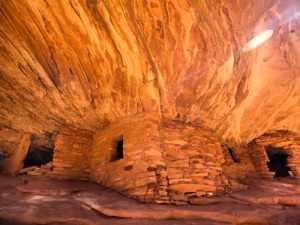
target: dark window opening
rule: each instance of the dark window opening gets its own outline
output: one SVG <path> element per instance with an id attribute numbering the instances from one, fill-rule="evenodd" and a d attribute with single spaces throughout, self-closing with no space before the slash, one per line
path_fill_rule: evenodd
<path id="1" fill-rule="evenodd" d="M 267 164 L 270 170 L 270 171 L 275 172 L 275 176 L 273 177 L 285 177 L 290 176 L 289 171 L 291 171 L 290 167 L 287 166 L 287 161 L 288 155 L 284 150 L 283 148 L 277 148 L 270 146 L 266 146 L 265 148 L 270 161 Z"/>
<path id="2" fill-rule="evenodd" d="M 123 138 L 113 141 L 113 149 L 114 151 L 110 161 L 113 162 L 111 161 L 116 161 L 116 160 L 124 158 L 123 150 L 123 146 L 124 142 Z"/>
<path id="3" fill-rule="evenodd" d="M 229 153 L 231 157 L 235 163 L 240 162 L 238 159 L 237 160 L 233 153 L 233 150 L 230 148 L 228 148 Z"/>
<path id="4" fill-rule="evenodd" d="M 39 167 L 48 163 L 52 161 L 53 157 L 53 149 L 48 148 L 44 147 L 38 147 L 40 148 L 29 149 L 29 150 L 25 159 L 24 160 L 24 168 L 32 166 L 37 166 Z"/>

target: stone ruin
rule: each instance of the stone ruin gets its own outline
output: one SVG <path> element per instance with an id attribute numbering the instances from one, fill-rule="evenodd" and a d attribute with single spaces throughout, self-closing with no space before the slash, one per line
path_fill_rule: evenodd
<path id="1" fill-rule="evenodd" d="M 242 183 L 246 178 L 259 177 L 271 178 L 282 175 L 275 169 L 268 165 L 275 154 L 283 151 L 287 157 L 285 166 L 289 171 L 284 175 L 299 179 L 300 163 L 299 151 L 300 145 L 300 135 L 287 131 L 279 131 L 265 134 L 251 141 L 247 146 L 229 147 L 219 141 L 210 131 L 199 126 L 178 121 L 164 120 L 160 121 L 145 115 L 140 115 L 133 117 L 129 117 L 108 126 L 95 133 L 75 128 L 66 127 L 62 128 L 55 141 L 53 161 L 39 168 L 22 168 L 23 161 L 30 143 L 30 137 L 19 135 L 18 160 L 13 155 L 0 162 L 3 168 L 15 174 L 19 172 L 34 175 L 44 174 L 53 178 L 62 179 L 89 180 L 114 189 L 127 196 L 148 203 L 153 202 L 180 205 L 197 202 L 201 197 L 210 197 L 220 195 L 248 188 Z M 274 154 L 270 154 L 270 146 L 277 149 Z M 14 159 L 13 165 L 7 166 L 10 159 Z"/>
<path id="2" fill-rule="evenodd" d="M 295 133 L 287 131 L 282 130 L 273 133 L 269 133 L 265 134 L 249 143 L 249 149 L 251 153 L 250 155 L 257 172 L 261 177 L 270 178 L 276 176 L 289 175 L 294 178 L 300 178 L 300 136 Z M 274 158 L 274 162 L 272 167 L 272 158 Z"/>

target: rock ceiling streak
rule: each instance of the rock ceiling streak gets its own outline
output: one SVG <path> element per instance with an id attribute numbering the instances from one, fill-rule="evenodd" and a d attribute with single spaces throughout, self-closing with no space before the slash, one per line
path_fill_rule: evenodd
<path id="1" fill-rule="evenodd" d="M 94 131 L 119 119 L 143 112 L 193 123 L 212 129 L 217 137 L 228 143 L 246 143 L 267 131 L 285 129 L 300 133 L 300 3 L 296 0 L 256 0 L 242 1 L 220 0 L 108 0 L 50 0 L 12 1 L 0 0 L 0 126 L 39 135 L 55 132 L 63 125 L 69 125 Z M 266 29 L 273 29 L 274 33 L 271 39 L 253 51 L 243 52 L 243 47 L 252 37 Z"/>

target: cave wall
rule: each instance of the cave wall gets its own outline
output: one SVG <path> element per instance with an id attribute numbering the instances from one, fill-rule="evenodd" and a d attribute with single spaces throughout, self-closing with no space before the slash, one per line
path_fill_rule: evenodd
<path id="1" fill-rule="evenodd" d="M 57 139 L 56 154 L 54 158 L 55 167 L 52 176 L 59 178 L 90 179 L 105 183 L 123 191 L 121 184 L 128 185 L 128 193 L 145 201 L 154 198 L 164 201 L 175 201 L 179 204 L 186 202 L 187 197 L 183 189 L 178 196 L 165 188 L 179 182 L 194 182 L 194 166 L 209 168 L 208 175 L 197 173 L 207 189 L 211 185 L 210 192 L 202 186 L 202 193 L 218 192 L 220 182 L 226 183 L 225 175 L 229 177 L 228 186 L 235 186 L 231 181 L 252 175 L 251 162 L 239 163 L 222 163 L 220 147 L 216 139 L 231 146 L 243 146 L 266 132 L 283 129 L 300 133 L 300 65 L 299 61 L 300 47 L 300 24 L 299 17 L 300 5 L 298 0 L 200 1 L 178 0 L 151 0 L 147 1 L 133 0 L 93 1 L 65 0 L 8 1 L 0 0 L 0 127 L 5 127 L 18 133 L 30 133 L 37 138 L 34 145 L 41 146 L 52 145 L 52 141 L 61 127 L 69 126 L 100 133 L 107 137 L 123 135 L 124 139 L 125 158 L 108 164 L 112 139 L 101 140 L 100 135 L 95 136 L 97 140 L 91 150 L 92 135 L 84 131 L 63 131 Z M 256 35 L 266 29 L 271 29 L 275 32 L 268 41 L 253 51 L 243 52 L 243 46 Z M 199 144 L 208 142 L 207 152 L 202 152 L 203 145 L 197 149 L 191 144 L 183 144 L 191 126 L 195 128 L 194 139 L 200 137 Z M 10 136 L 0 140 L 0 144 L 15 152 L 17 168 L 24 153 L 18 153 L 20 140 L 10 144 Z M 254 154 L 254 163 L 259 164 L 257 158 L 265 162 L 266 158 L 261 148 L 250 152 Z M 171 157 L 182 163 L 183 168 L 178 167 L 173 178 Z M 298 175 L 297 150 L 295 146 L 293 159 L 290 163 Z M 261 175 L 271 176 L 263 166 L 255 165 Z M 210 165 L 200 160 L 192 161 L 193 153 L 206 160 L 212 160 Z M 194 127 L 212 130 L 208 138 Z M 118 176 L 123 173 L 132 174 L 125 181 Z M 180 147 L 191 148 L 191 152 L 182 150 L 176 155 Z M 144 113 L 149 115 L 148 120 L 138 119 Z M 155 118 L 175 122 L 157 123 Z M 245 149 L 237 148 L 235 154 L 243 153 Z M 240 174 L 235 177 L 234 170 L 241 170 Z M 221 166 L 228 165 L 222 174 Z M 148 142 L 139 143 L 137 137 Z M 182 121 L 185 128 L 179 126 Z"/>
<path id="2" fill-rule="evenodd" d="M 230 144 L 245 144 L 269 130 L 286 129 L 300 133 L 299 86 L 300 23 L 298 16 L 300 5 L 298 0 L 200 1 L 178 0 L 151 0 L 147 1 L 133 0 L 91 1 L 71 0 L 1 1 L 0 3 L 0 59 L 0 125 L 4 125 L 20 132 L 30 132 L 37 136 L 46 133 L 55 133 L 63 126 L 72 126 L 92 131 L 96 131 L 120 119 L 142 112 L 157 112 L 166 118 L 201 124 L 212 130 L 219 139 Z M 270 40 L 251 52 L 243 52 L 243 45 L 265 29 L 274 29 L 274 35 Z"/>
<path id="3" fill-rule="evenodd" d="M 251 158 L 258 173 L 260 176 L 268 178 L 274 178 L 275 172 L 270 171 L 270 170 L 266 164 L 270 161 L 266 151 L 265 146 L 270 146 L 279 148 L 283 148 L 288 155 L 287 164 L 291 169 L 294 178 L 300 179 L 300 135 L 296 133 L 288 131 L 277 131 L 272 133 L 268 133 L 263 135 L 249 143 L 249 149 Z"/>
<path id="4" fill-rule="evenodd" d="M 91 149 L 93 137 L 91 132 L 74 128 L 67 127 L 63 127 L 58 135 L 56 139 L 55 144 L 53 159 L 53 171 L 49 172 L 50 177 L 61 179 L 89 180 L 90 174 L 90 167 Z"/>
<path id="5" fill-rule="evenodd" d="M 23 162 L 25 158 L 28 151 L 31 140 L 31 134 L 25 133 L 20 133 L 12 130 L 6 129 L 1 129 L 0 132 L 0 170 L 5 171 L 13 175 L 16 175 L 23 166 Z"/>

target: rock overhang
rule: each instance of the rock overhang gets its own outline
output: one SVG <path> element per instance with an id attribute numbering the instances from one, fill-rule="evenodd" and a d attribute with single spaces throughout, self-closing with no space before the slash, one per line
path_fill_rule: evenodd
<path id="1" fill-rule="evenodd" d="M 57 1 L 37 2 L 1 1 L 1 59 L 0 94 L 1 100 L 0 125 L 22 132 L 28 132 L 40 137 L 47 132 L 54 133 L 62 126 L 69 125 L 93 131 L 126 117 L 144 112 L 160 117 L 179 120 L 188 123 L 200 124 L 212 130 L 217 138 L 231 145 L 245 144 L 268 131 L 284 129 L 299 132 L 300 128 L 299 91 L 300 87 L 299 64 L 299 3 L 294 0 L 283 1 L 267 1 L 235 3 L 224 1 L 217 3 L 210 3 L 198 1 L 150 1 L 146 2 L 134 1 L 115 1 L 111 2 L 97 1 Z M 273 36 L 265 43 L 250 52 L 242 52 L 244 45 L 254 36 L 270 25 L 276 25 Z"/>

